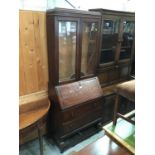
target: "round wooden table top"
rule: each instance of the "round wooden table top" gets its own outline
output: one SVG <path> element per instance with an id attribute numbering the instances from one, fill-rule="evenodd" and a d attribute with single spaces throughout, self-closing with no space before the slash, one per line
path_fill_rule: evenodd
<path id="1" fill-rule="evenodd" d="M 50 101 L 47 99 L 44 99 L 37 101 L 26 104 L 20 105 L 19 112 L 19 130 L 25 129 L 26 128 L 36 123 L 40 120 L 48 113 L 50 106 Z"/>

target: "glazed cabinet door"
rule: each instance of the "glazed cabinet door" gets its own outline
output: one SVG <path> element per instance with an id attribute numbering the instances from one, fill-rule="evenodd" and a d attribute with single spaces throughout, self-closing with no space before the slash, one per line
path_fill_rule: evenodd
<path id="1" fill-rule="evenodd" d="M 100 64 L 101 68 L 103 66 L 111 65 L 114 64 L 115 60 L 115 56 L 117 51 L 117 45 L 119 37 L 119 27 L 120 21 L 119 17 L 111 16 L 103 16 L 102 19 L 102 40 L 101 47 L 100 60 Z"/>
<path id="2" fill-rule="evenodd" d="M 77 59 L 76 61 L 77 56 L 77 52 L 79 43 L 78 39 L 79 23 L 79 19 L 74 18 L 66 18 L 60 17 L 62 18 L 58 18 L 57 22 L 58 30 L 58 37 L 57 41 L 58 49 L 57 55 L 58 53 L 58 75 L 59 83 L 61 83 L 74 80 L 76 79 L 77 69 L 76 71 L 77 65 Z"/>
<path id="3" fill-rule="evenodd" d="M 82 33 L 81 40 L 81 55 L 80 74 L 80 78 L 82 78 L 90 76 L 94 76 L 95 74 L 97 64 L 98 50 L 99 36 L 100 28 L 100 24 L 98 20 L 88 19 L 82 19 L 81 23 L 81 35 Z"/>
<path id="4" fill-rule="evenodd" d="M 123 17 L 125 18 L 121 19 L 121 36 L 120 49 L 119 62 L 128 61 L 130 60 L 134 51 L 135 31 L 135 23 L 134 18 L 127 18 Z"/>
<path id="5" fill-rule="evenodd" d="M 82 11 L 69 9 L 57 8 L 59 9 L 52 9 L 47 12 L 47 39 L 48 53 L 49 75 L 49 85 L 53 90 L 53 86 L 58 85 L 64 84 L 80 80 L 81 79 L 88 78 L 92 77 L 96 75 L 97 61 L 99 53 L 100 35 L 100 29 L 101 15 L 98 13 L 94 13 L 86 11 Z"/>

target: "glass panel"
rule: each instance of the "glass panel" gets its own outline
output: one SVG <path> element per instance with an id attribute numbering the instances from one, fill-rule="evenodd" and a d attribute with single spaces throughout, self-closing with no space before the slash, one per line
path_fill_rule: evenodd
<path id="1" fill-rule="evenodd" d="M 94 72 L 96 61 L 96 47 L 98 31 L 98 27 L 97 23 L 90 23 L 87 22 L 83 23 L 82 36 L 82 49 L 81 70 L 81 76 L 84 76 L 88 74 L 93 74 Z"/>
<path id="2" fill-rule="evenodd" d="M 114 49 L 108 49 L 110 50 L 107 49 L 105 50 L 103 50 L 101 51 L 100 62 L 104 63 L 108 63 L 109 62 L 114 61 L 114 56 L 115 54 Z"/>
<path id="3" fill-rule="evenodd" d="M 76 31 L 77 27 L 76 22 L 64 21 L 59 21 L 59 35 L 58 33 L 59 39 L 59 79 L 60 83 L 62 81 L 68 80 L 72 78 L 75 78 L 75 66 L 76 48 Z"/>
<path id="4" fill-rule="evenodd" d="M 123 24 L 123 40 L 121 46 L 122 46 L 120 56 L 120 60 L 130 58 L 131 54 L 132 46 L 134 39 L 134 29 L 135 25 L 134 21 L 124 21 Z"/>
<path id="5" fill-rule="evenodd" d="M 131 47 L 125 48 L 126 47 L 122 48 L 121 47 L 120 56 L 120 60 L 125 59 L 126 59 L 130 58 L 131 54 Z"/>
<path id="6" fill-rule="evenodd" d="M 103 34 L 111 34 L 118 33 L 119 20 L 113 20 L 115 21 L 111 20 L 104 20 L 103 27 Z"/>
<path id="7" fill-rule="evenodd" d="M 102 43 L 102 47 L 100 61 L 101 64 L 114 61 L 115 51 L 118 39 L 118 34 L 119 20 L 104 20 L 103 25 Z"/>

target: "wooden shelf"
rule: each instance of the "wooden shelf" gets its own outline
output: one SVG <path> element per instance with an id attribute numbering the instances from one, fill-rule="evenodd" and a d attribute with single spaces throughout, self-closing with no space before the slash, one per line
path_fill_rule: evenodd
<path id="1" fill-rule="evenodd" d="M 122 46 L 121 49 L 124 49 L 131 48 L 131 46 Z"/>
<path id="2" fill-rule="evenodd" d="M 104 51 L 113 50 L 117 47 L 115 47 L 111 48 L 101 49 L 101 51 Z"/>

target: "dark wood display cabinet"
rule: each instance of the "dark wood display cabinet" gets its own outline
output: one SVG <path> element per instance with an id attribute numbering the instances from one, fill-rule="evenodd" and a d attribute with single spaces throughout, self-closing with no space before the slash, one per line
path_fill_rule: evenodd
<path id="1" fill-rule="evenodd" d="M 135 57 L 134 59 L 135 51 L 135 13 L 131 12 L 118 11 L 102 9 L 91 9 L 89 10 L 95 12 L 93 11 L 100 12 L 102 15 L 101 28 L 101 32 L 100 36 L 101 38 L 100 47 L 100 51 L 98 63 L 97 75 L 101 84 L 104 96 L 105 101 L 104 108 L 103 124 L 106 124 L 112 120 L 114 107 L 115 97 L 114 91 L 117 84 L 124 81 L 129 80 L 133 78 L 135 71 L 134 72 Z M 127 113 L 132 110 L 134 109 L 134 104 L 130 104 L 128 100 L 123 98 L 121 98 L 121 103 L 119 109 L 123 114 Z"/>
<path id="2" fill-rule="evenodd" d="M 49 75 L 49 97 L 53 104 L 51 112 L 51 121 L 50 125 L 55 139 L 61 151 L 68 147 L 73 145 L 98 131 L 97 126 L 99 126 L 101 122 L 103 114 L 103 94 L 97 78 L 92 78 L 96 76 L 99 53 L 100 42 L 101 18 L 101 14 L 97 12 L 84 11 L 68 9 L 57 8 L 47 11 L 47 37 L 48 53 Z"/>
<path id="3" fill-rule="evenodd" d="M 134 62 L 135 42 L 135 13 L 131 12 L 116 11 L 103 9 L 90 9 L 90 11 L 96 11 L 101 13 L 102 14 L 101 35 L 102 41 L 101 39 L 100 58 L 98 65 L 98 75 L 102 86 L 106 86 L 115 83 L 125 80 L 129 80 L 130 78 L 132 63 Z"/>

